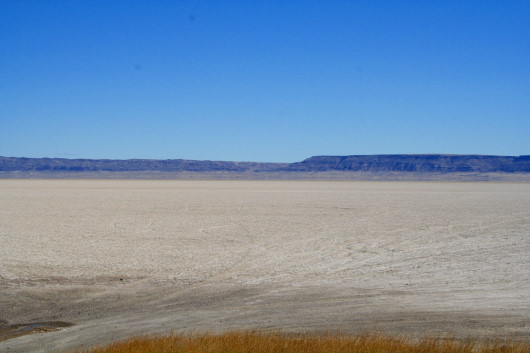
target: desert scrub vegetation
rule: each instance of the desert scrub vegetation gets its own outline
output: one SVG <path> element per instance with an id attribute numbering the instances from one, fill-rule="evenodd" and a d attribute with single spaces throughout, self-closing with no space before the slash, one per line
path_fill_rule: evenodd
<path id="1" fill-rule="evenodd" d="M 241 332 L 230 332 L 218 334 L 175 334 L 157 337 L 137 337 L 111 344 L 103 347 L 82 351 L 82 353 L 530 353 L 530 343 L 522 342 L 509 343 L 448 340 L 429 339 L 417 340 L 387 337 L 379 335 L 366 335 L 358 336 L 327 334 L 317 334 L 291 335 L 279 333 L 262 333 L 254 331 L 245 331 Z"/>

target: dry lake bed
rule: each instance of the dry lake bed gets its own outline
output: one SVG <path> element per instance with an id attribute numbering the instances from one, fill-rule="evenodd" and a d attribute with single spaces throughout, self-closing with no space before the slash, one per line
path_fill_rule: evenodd
<path id="1" fill-rule="evenodd" d="M 416 336 L 530 339 L 530 183 L 355 182 L 293 181 L 27 180 L 0 180 L 0 352 L 66 352 L 139 334 L 255 328 L 293 332 L 336 331 L 353 333 L 371 331 Z"/>

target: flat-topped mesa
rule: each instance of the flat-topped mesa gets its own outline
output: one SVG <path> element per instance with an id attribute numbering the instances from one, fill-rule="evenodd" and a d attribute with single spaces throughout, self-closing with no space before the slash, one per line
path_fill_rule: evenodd
<path id="1" fill-rule="evenodd" d="M 340 156 L 315 156 L 300 162 L 290 164 L 286 169 L 293 171 L 353 171 L 376 172 L 436 172 L 440 173 L 465 172 L 530 172 L 530 156 L 518 156 L 460 155 L 426 154 L 419 154 L 415 155 L 362 155 Z"/>

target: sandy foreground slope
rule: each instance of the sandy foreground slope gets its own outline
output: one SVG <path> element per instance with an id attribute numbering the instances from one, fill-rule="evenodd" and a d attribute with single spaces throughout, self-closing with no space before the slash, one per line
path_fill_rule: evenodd
<path id="1" fill-rule="evenodd" d="M 0 352 L 65 352 L 138 334 L 252 328 L 301 332 L 318 330 L 347 332 L 380 331 L 392 334 L 469 337 L 500 337 L 530 340 L 530 183 L 343 182 L 239 181 L 0 180 L 0 330 L 14 324 L 62 321 L 74 324 L 54 332 L 32 334 L 0 341 Z"/>

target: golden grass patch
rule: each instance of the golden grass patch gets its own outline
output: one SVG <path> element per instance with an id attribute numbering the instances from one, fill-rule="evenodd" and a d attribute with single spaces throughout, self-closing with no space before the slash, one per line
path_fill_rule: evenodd
<path id="1" fill-rule="evenodd" d="M 331 334 L 321 334 L 291 335 L 279 333 L 264 333 L 253 331 L 237 331 L 217 334 L 175 334 L 157 337 L 137 337 L 115 343 L 102 347 L 83 351 L 83 353 L 526 353 L 530 352 L 530 344 L 523 342 L 504 343 L 500 342 L 488 342 L 428 339 L 416 340 L 387 337 L 379 335 L 366 335 L 358 336 Z"/>

